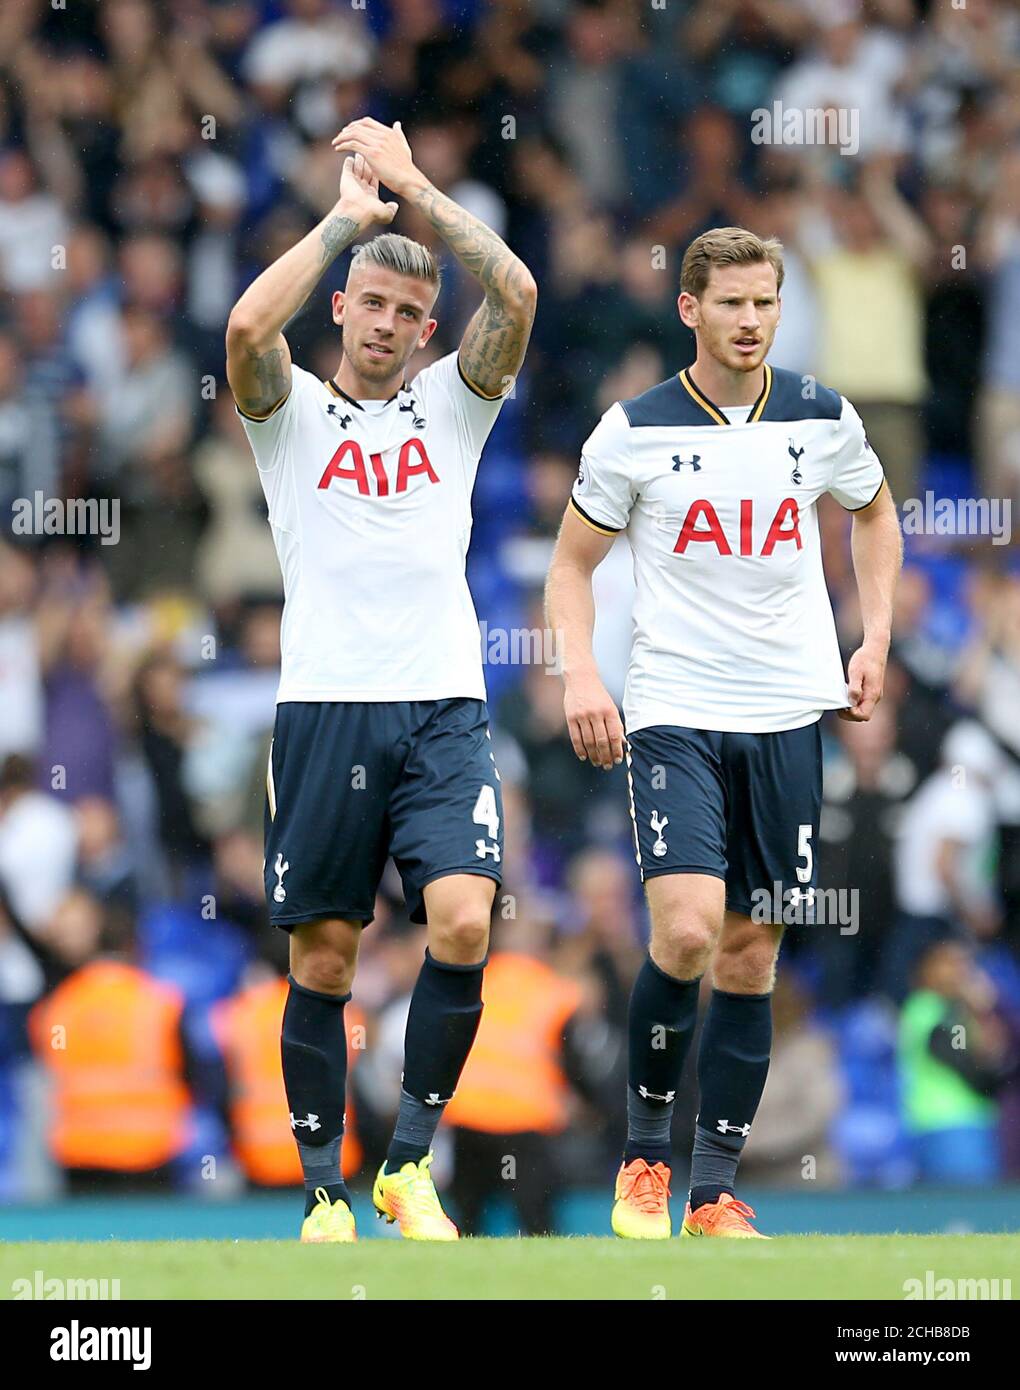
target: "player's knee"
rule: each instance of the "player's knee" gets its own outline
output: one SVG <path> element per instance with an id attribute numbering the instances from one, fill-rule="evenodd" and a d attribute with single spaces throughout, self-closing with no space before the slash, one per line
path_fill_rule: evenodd
<path id="1" fill-rule="evenodd" d="M 708 965 L 718 931 L 712 921 L 700 916 L 684 915 L 672 919 L 658 926 L 653 936 L 653 958 L 660 967 L 675 977 L 687 979 L 704 972 Z"/>
<path id="2" fill-rule="evenodd" d="M 771 942 L 740 943 L 729 947 L 722 943 L 713 963 L 713 980 L 716 988 L 737 994 L 762 994 L 771 992 L 775 982 L 776 952 Z"/>
<path id="3" fill-rule="evenodd" d="M 306 988 L 322 993 L 341 995 L 350 992 L 354 975 L 354 963 L 344 953 L 325 943 L 314 943 L 291 951 L 291 974 L 295 980 Z"/>
<path id="4" fill-rule="evenodd" d="M 490 918 L 487 912 L 466 905 L 438 922 L 429 922 L 430 951 L 437 959 L 459 964 L 472 964 L 484 960 L 488 946 Z"/>

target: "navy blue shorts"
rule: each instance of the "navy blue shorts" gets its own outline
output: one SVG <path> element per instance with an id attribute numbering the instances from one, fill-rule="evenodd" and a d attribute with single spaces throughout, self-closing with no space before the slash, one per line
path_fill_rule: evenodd
<path id="1" fill-rule="evenodd" d="M 272 924 L 285 928 L 326 917 L 371 922 L 377 890 L 387 859 L 391 854 L 402 879 L 407 906 L 413 921 L 426 921 L 422 889 L 434 879 L 457 873 L 481 874 L 500 882 L 503 853 L 503 812 L 500 783 L 493 756 L 486 705 L 477 699 L 458 698 L 418 702 L 289 702 L 278 705 L 268 768 L 265 822 L 265 883 Z"/>
<path id="2" fill-rule="evenodd" d="M 770 733 L 719 732 L 667 726 L 644 727 L 629 736 L 627 757 L 636 853 L 643 880 L 663 873 L 704 873 L 725 880 L 727 909 L 764 921 L 809 920 L 817 877 L 816 854 L 822 787 L 821 732 L 818 722 L 797 729 Z M 766 894 L 775 909 L 766 913 Z"/>

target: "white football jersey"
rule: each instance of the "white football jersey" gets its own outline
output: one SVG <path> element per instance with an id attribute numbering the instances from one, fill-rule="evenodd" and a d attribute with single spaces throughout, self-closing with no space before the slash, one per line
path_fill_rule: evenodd
<path id="1" fill-rule="evenodd" d="M 269 417 L 259 421 L 241 414 L 256 460 L 284 580 L 285 602 L 281 630 L 282 668 L 277 701 L 405 701 L 467 697 L 485 700 L 479 629 L 464 571 L 472 524 L 470 499 L 481 450 L 499 412 L 503 398 L 486 399 L 465 383 L 454 352 L 424 369 L 390 400 L 358 402 L 294 365 L 291 392 Z"/>
<path id="2" fill-rule="evenodd" d="M 835 392 L 816 384 L 806 400 L 801 376 L 766 366 L 764 391 L 752 407 L 722 411 L 703 396 L 685 371 L 632 400 L 612 405 L 586 442 L 571 505 L 581 518 L 604 535 L 626 530 L 633 555 L 636 589 L 633 642 L 624 699 L 627 732 L 655 725 L 687 726 L 706 730 L 766 732 L 797 728 L 817 720 L 824 710 L 848 706 L 848 691 L 823 572 L 815 503 L 827 491 L 849 510 L 859 510 L 876 499 L 884 474 L 853 406 Z"/>

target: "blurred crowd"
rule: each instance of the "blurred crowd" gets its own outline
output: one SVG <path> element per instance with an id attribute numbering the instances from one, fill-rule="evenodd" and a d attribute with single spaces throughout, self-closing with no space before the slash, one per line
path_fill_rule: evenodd
<path id="1" fill-rule="evenodd" d="M 146 1178 L 211 1193 L 296 1180 L 276 1049 L 287 941 L 268 929 L 262 883 L 263 788 L 278 671 L 281 582 L 256 473 L 224 379 L 223 327 L 238 292 L 333 205 L 339 177 L 329 138 L 354 116 L 402 121 L 421 169 L 510 241 L 536 274 L 541 302 L 526 367 L 493 432 L 479 471 L 469 575 L 483 632 L 489 702 L 507 806 L 505 885 L 497 899 L 486 1017 L 439 1155 L 470 1230 L 493 1192 L 515 1196 L 525 1229 L 546 1229 L 559 1177 L 603 1183 L 618 1162 L 624 1103 L 626 1003 L 647 930 L 631 847 L 625 778 L 577 763 L 564 731 L 560 684 L 544 646 L 492 638 L 541 633 L 540 589 L 582 442 L 603 410 L 690 363 L 694 347 L 675 310 L 680 257 L 689 240 L 712 225 L 739 224 L 784 240 L 787 276 L 773 362 L 837 388 L 856 402 L 898 498 L 1020 498 L 1020 3 L 998 0 L 610 0 L 119 0 L 65 8 L 24 0 L 0 12 L 0 1201 Z M 1020 574 L 1017 548 L 982 535 L 909 534 L 885 701 L 866 727 L 827 720 L 820 886 L 853 892 L 853 924 L 790 928 L 777 987 L 775 1062 L 744 1166 L 758 1184 L 980 1182 L 1020 1176 Z M 396 1107 L 403 1017 L 425 944 L 388 881 L 364 944 L 352 1018 L 348 1168 L 372 1171 Z M 621 695 L 630 631 L 630 561 L 622 538 L 598 573 L 597 651 L 609 689 Z M 433 246 L 445 268 L 439 331 L 414 368 L 453 348 L 477 301 L 474 287 L 417 215 L 402 209 L 394 227 Z M 341 259 L 287 332 L 295 361 L 328 377 L 339 359 L 328 294 L 345 282 Z M 845 513 L 821 505 L 827 576 L 846 653 L 861 636 Z M 782 110 L 850 112 L 844 147 L 780 140 Z M 677 1108 L 677 1139 L 692 1131 L 697 1098 L 690 1073 Z M 71 509 L 43 502 L 88 499 L 92 525 Z"/>

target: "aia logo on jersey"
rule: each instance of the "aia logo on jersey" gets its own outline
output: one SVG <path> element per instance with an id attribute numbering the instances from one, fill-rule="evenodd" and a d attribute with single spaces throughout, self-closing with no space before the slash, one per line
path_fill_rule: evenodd
<path id="1" fill-rule="evenodd" d="M 342 443 L 328 463 L 317 485 L 318 489 L 329 489 L 334 482 L 355 483 L 359 495 L 385 497 L 391 494 L 390 482 L 380 453 L 369 454 L 372 477 L 371 482 L 363 451 L 357 441 L 348 439 Z M 415 437 L 408 440 L 400 447 L 392 493 L 396 495 L 407 491 L 410 479 L 424 474 L 432 484 L 441 482 L 431 464 L 423 441 Z"/>
<path id="2" fill-rule="evenodd" d="M 730 556 L 735 553 L 712 503 L 706 499 L 698 499 L 691 503 L 672 553 L 684 555 L 691 543 L 713 543 L 720 555 Z M 802 549 L 802 540 L 799 529 L 799 507 L 795 498 L 785 498 L 780 503 L 772 519 L 762 548 L 757 554 L 763 557 L 771 556 L 777 544 L 792 541 L 798 550 Z M 753 548 L 753 499 L 741 499 L 737 555 L 746 557 L 756 553 Z"/>

